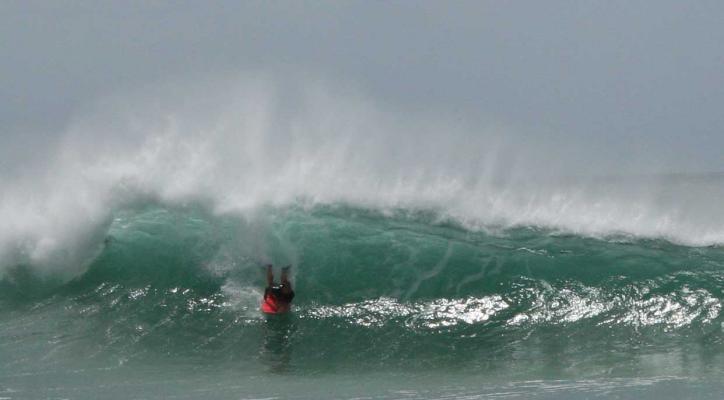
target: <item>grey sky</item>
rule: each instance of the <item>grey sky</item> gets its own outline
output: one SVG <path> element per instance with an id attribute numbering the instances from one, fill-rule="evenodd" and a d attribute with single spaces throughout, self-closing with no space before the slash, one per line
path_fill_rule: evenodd
<path id="1" fill-rule="evenodd" d="M 439 109 L 471 120 L 490 118 L 513 127 L 523 136 L 567 146 L 574 152 L 583 148 L 581 164 L 590 153 L 601 153 L 607 164 L 602 170 L 636 157 L 655 164 L 658 171 L 724 171 L 724 7 L 722 1 L 655 1 L 377 2 L 91 2 L 0 2 L 0 145 L 6 149 L 22 149 L 57 136 L 78 109 L 104 95 L 128 88 L 151 84 L 169 76 L 198 76 L 245 70 L 265 71 L 282 76 L 287 72 L 308 73 L 360 88 L 383 107 L 396 110 Z"/>

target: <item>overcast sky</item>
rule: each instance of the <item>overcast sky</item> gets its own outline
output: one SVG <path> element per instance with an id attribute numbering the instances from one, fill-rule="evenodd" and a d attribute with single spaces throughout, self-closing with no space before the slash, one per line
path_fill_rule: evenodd
<path id="1" fill-rule="evenodd" d="M 611 164 L 640 156 L 664 166 L 669 172 L 724 171 L 724 1 L 534 1 L 266 2 L 219 1 L 215 2 L 0 1 L 0 148 L 0 155 L 21 154 L 32 145 L 58 137 L 76 112 L 100 97 L 174 77 L 196 77 L 250 70 L 285 76 L 288 72 L 307 73 L 359 88 L 382 107 L 400 111 L 437 109 L 473 120 L 486 117 L 529 135 L 560 143 L 573 142 L 604 152 Z"/>

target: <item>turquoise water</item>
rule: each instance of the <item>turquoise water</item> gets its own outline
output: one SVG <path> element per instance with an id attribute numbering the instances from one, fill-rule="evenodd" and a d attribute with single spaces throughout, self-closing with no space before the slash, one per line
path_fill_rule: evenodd
<path id="1" fill-rule="evenodd" d="M 11 265 L 0 284 L 0 399 L 44 398 L 402 398 L 719 398 L 724 388 L 724 320 L 721 310 L 724 299 L 724 249 L 718 246 L 688 247 L 664 241 L 626 236 L 587 237 L 535 227 L 468 229 L 433 212 L 404 210 L 379 211 L 342 205 L 269 207 L 248 215 L 210 213 L 202 206 L 167 206 L 149 204 L 115 210 L 85 272 L 70 279 L 48 273 L 40 277 L 30 264 Z M 296 295 L 293 314 L 266 318 L 257 311 L 264 281 L 261 265 L 267 261 L 279 266 L 292 263 Z"/>

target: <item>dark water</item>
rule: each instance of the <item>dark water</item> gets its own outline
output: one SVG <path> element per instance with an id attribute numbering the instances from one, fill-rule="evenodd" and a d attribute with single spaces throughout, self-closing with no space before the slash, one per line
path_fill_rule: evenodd
<path id="1" fill-rule="evenodd" d="M 724 390 L 724 318 L 721 311 L 724 294 L 724 250 L 720 247 L 685 247 L 664 241 L 625 237 L 588 238 L 529 227 L 472 232 L 430 213 L 400 210 L 387 213 L 343 206 L 268 208 L 252 216 L 212 215 L 199 206 L 170 208 L 154 205 L 117 210 L 101 247 L 85 273 L 70 281 L 38 276 L 29 265 L 13 266 L 0 285 L 0 398 L 350 398 L 363 396 L 378 398 L 720 398 Z M 280 317 L 264 317 L 257 311 L 264 281 L 261 265 L 269 260 L 279 266 L 292 262 L 296 294 L 294 313 Z"/>

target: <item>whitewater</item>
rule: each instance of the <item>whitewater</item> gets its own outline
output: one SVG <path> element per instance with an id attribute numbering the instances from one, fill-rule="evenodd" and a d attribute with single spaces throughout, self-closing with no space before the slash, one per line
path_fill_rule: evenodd
<path id="1" fill-rule="evenodd" d="M 193 83 L 172 81 L 103 98 L 81 110 L 65 130 L 28 160 L 4 160 L 0 180 L 0 398 L 97 398 L 100 390 L 109 398 L 532 398 L 618 397 L 623 398 L 718 398 L 724 362 L 724 248 L 724 175 L 659 172 L 634 162 L 607 174 L 593 174 L 574 159 L 594 156 L 576 143 L 547 143 L 496 121 L 485 124 L 427 110 L 392 110 L 365 95 L 318 80 L 292 83 L 260 74 L 246 74 Z M 259 313 L 265 263 L 293 264 L 294 313 L 276 319 Z"/>

